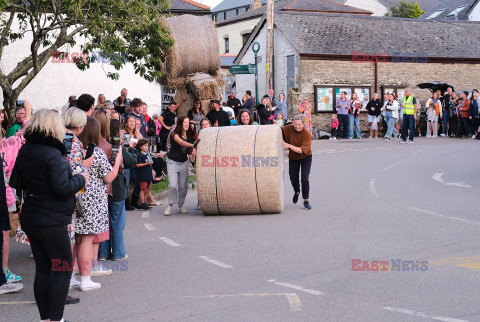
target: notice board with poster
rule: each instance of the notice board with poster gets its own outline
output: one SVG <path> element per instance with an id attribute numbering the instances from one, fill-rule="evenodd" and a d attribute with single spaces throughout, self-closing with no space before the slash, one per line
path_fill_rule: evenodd
<path id="1" fill-rule="evenodd" d="M 169 89 L 162 86 L 162 112 L 167 108 L 170 103 L 174 101 L 176 93 L 176 89 Z"/>
<path id="2" fill-rule="evenodd" d="M 316 109 L 317 112 L 331 112 L 334 110 L 333 105 L 333 88 L 331 87 L 315 87 L 315 91 Z"/>
<path id="3" fill-rule="evenodd" d="M 353 93 L 355 92 L 362 103 L 362 108 L 366 108 L 368 103 L 371 98 L 371 93 L 372 87 L 369 85 L 365 85 L 355 86 L 344 84 L 340 84 L 336 85 L 314 85 L 314 89 L 315 109 L 312 113 L 329 113 L 336 112 L 337 108 L 336 103 L 339 98 L 340 100 L 341 92 L 346 92 L 346 99 L 350 100 Z"/>

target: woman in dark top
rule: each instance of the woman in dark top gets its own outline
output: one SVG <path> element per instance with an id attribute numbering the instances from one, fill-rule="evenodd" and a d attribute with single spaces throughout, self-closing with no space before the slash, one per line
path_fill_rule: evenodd
<path id="1" fill-rule="evenodd" d="M 202 110 L 202 106 L 201 101 L 197 99 L 197 100 L 194 101 L 194 107 L 190 110 L 189 110 L 187 115 L 190 120 L 191 123 L 195 125 L 196 129 L 197 134 L 198 133 L 200 129 L 200 122 L 204 119 L 206 118 Z"/>
<path id="2" fill-rule="evenodd" d="M 184 214 L 188 212 L 183 206 L 186 197 L 188 186 L 188 154 L 192 153 L 191 151 L 194 145 L 196 132 L 190 127 L 190 118 L 183 116 L 178 118 L 175 129 L 168 138 L 170 141 L 170 149 L 167 155 L 167 168 L 169 181 L 168 200 L 169 205 L 163 214 L 170 215 L 173 206 L 176 202 L 179 208 L 179 212 Z"/>
<path id="3" fill-rule="evenodd" d="M 176 102 L 172 101 L 168 106 L 168 108 L 163 112 L 159 118 L 159 121 L 162 126 L 161 130 L 160 131 L 160 137 L 161 147 L 163 151 L 167 151 L 167 144 L 166 146 L 168 136 L 170 132 L 171 128 L 171 126 L 175 124 L 175 118 L 177 117 L 176 112 Z"/>
<path id="4" fill-rule="evenodd" d="M 378 138 L 378 124 L 380 121 L 380 117 L 382 105 L 383 105 L 379 98 L 379 95 L 376 93 L 374 93 L 373 98 L 374 99 L 370 100 L 366 107 L 366 108 L 368 112 L 368 121 L 370 130 L 370 134 L 369 139 L 373 138 L 373 134 L 375 134 L 375 138 Z"/>
<path id="5" fill-rule="evenodd" d="M 56 111 L 43 109 L 33 115 L 31 120 L 24 132 L 26 142 L 20 150 L 11 176 L 10 185 L 18 190 L 25 190 L 25 196 L 20 218 L 22 228 L 28 236 L 36 265 L 34 288 L 35 297 L 40 314 L 41 320 L 62 321 L 65 302 L 69 288 L 71 273 L 71 269 L 61 269 L 72 266 L 72 255 L 67 225 L 70 224 L 75 205 L 75 194 L 84 186 L 88 177 L 87 173 L 83 173 L 72 176 L 72 172 L 66 157 L 67 152 L 63 140 L 65 136 L 65 129 L 62 117 Z"/>
<path id="6" fill-rule="evenodd" d="M 261 104 L 256 107 L 259 119 L 259 123 L 262 125 L 269 125 L 273 124 L 273 117 L 271 109 L 271 103 L 269 98 L 268 97 L 264 97 L 261 102 Z"/>

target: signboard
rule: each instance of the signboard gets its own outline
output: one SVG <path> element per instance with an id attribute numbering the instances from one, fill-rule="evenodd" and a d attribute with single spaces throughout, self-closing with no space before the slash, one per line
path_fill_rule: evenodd
<path id="1" fill-rule="evenodd" d="M 255 64 L 249 64 L 247 65 L 232 65 L 229 69 L 229 71 L 233 74 L 255 74 L 256 72 L 256 68 Z"/>
<path id="2" fill-rule="evenodd" d="M 162 88 L 162 108 L 165 107 L 167 107 L 170 102 L 174 101 L 176 93 L 176 89 L 170 89 L 163 87 Z"/>

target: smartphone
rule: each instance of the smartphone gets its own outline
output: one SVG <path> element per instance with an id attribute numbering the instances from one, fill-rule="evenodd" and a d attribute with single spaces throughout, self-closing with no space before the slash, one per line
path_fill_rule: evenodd
<path id="1" fill-rule="evenodd" d="M 147 158 L 147 162 L 152 163 L 153 163 L 152 155 L 151 155 L 149 150 L 147 150 L 146 153 Z"/>
<path id="2" fill-rule="evenodd" d="M 129 147 L 131 135 L 129 133 L 125 133 L 124 136 L 124 146 Z"/>
<path id="3" fill-rule="evenodd" d="M 17 100 L 16 103 L 16 107 L 23 107 L 23 105 L 25 101 L 23 100 Z"/>
<path id="4" fill-rule="evenodd" d="M 87 151 L 85 156 L 85 160 L 86 159 L 90 158 L 93 154 L 94 152 L 95 144 L 91 143 L 89 143 L 88 146 Z"/>
<path id="5" fill-rule="evenodd" d="M 116 159 L 116 157 L 120 148 L 120 137 L 114 137 L 112 143 L 112 149 L 111 162 L 114 163 Z"/>
<path id="6" fill-rule="evenodd" d="M 66 153 L 69 154 L 71 153 L 71 149 L 73 140 L 73 134 L 70 133 L 66 133 L 63 142 L 64 144 L 66 149 Z"/>

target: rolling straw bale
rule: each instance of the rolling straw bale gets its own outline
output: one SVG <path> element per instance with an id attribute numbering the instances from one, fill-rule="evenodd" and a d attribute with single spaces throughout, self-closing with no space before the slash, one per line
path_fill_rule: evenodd
<path id="1" fill-rule="evenodd" d="M 200 132 L 200 141 L 197 151 L 197 183 L 199 204 L 204 214 L 210 215 L 261 214 L 267 214 L 282 213 L 284 205 L 284 191 L 283 174 L 284 166 L 282 142 L 282 134 L 279 127 L 271 125 L 264 126 L 246 126 L 207 128 Z"/>
<path id="2" fill-rule="evenodd" d="M 182 16 L 173 17 L 164 19 L 164 23 L 171 31 L 171 35 L 176 42 L 171 49 L 166 55 L 165 60 L 166 74 L 164 83 L 174 83 L 178 77 L 200 72 L 215 75 L 218 71 L 220 67 L 219 49 L 216 31 L 212 20 L 207 16 L 180 15 Z"/>

